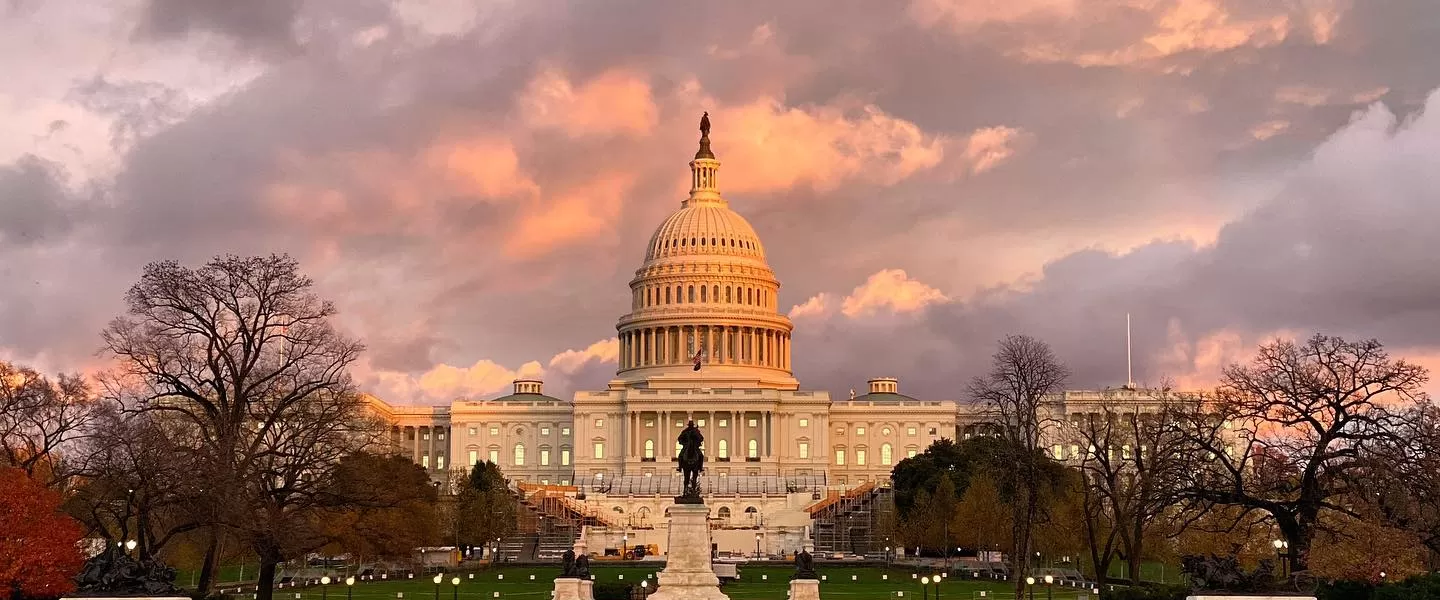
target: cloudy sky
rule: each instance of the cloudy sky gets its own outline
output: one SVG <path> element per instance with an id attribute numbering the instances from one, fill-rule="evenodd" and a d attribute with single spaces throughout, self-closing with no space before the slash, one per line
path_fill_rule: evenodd
<path id="1" fill-rule="evenodd" d="M 651 231 L 684 198 L 699 113 L 710 111 L 725 196 L 756 226 L 783 285 L 781 301 L 795 320 L 794 365 L 803 386 L 842 395 L 874 376 L 896 376 L 910 395 L 955 399 L 1007 332 L 1040 336 L 1073 368 L 1072 388 L 1125 382 L 1125 313 L 1133 314 L 1136 381 L 1200 386 L 1267 339 L 1320 332 L 1381 339 L 1393 352 L 1440 368 L 1440 4 L 1430 0 L 850 0 L 688 2 L 505 0 L 0 0 L 0 322 L 0 357 L 51 371 L 98 368 L 99 334 L 146 262 L 170 258 L 196 265 L 219 253 L 290 252 L 341 309 L 341 323 L 371 348 L 354 372 L 370 390 L 397 404 L 500 394 L 517 373 L 543 375 L 553 395 L 602 384 L 615 369 L 614 327 Z"/>

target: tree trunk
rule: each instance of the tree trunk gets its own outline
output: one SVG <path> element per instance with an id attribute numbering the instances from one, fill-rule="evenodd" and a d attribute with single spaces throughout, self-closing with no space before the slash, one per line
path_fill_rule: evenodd
<path id="1" fill-rule="evenodd" d="M 1141 568 L 1143 549 L 1144 522 L 1142 517 L 1132 516 L 1134 521 L 1127 550 L 1130 573 L 1130 578 L 1132 585 L 1138 586 L 1142 583 L 1141 574 Z"/>
<path id="2" fill-rule="evenodd" d="M 219 537 L 215 530 L 211 527 L 205 555 L 202 560 L 196 591 L 197 596 L 206 597 L 215 583 L 216 575 L 216 566 L 218 559 Z"/>
<path id="3" fill-rule="evenodd" d="M 272 557 L 261 555 L 259 567 L 256 596 L 256 600 L 272 600 L 272 596 L 274 581 L 274 577 L 279 561 Z"/>

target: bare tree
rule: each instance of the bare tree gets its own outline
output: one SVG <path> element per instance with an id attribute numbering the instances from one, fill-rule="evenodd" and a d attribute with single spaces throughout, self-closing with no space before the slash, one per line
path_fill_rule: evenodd
<path id="1" fill-rule="evenodd" d="M 64 481 L 69 476 L 61 461 L 61 451 L 86 436 L 99 405 L 81 376 L 63 374 L 53 381 L 32 369 L 0 361 L 0 463 L 20 468 L 31 478 L 46 486 L 54 486 Z"/>
<path id="2" fill-rule="evenodd" d="M 1182 422 L 1193 463 L 1185 472 L 1184 494 L 1192 507 L 1204 510 L 1220 504 L 1268 514 L 1288 544 L 1286 558 L 1293 571 L 1305 571 L 1310 547 L 1325 514 L 1332 511 L 1359 518 L 1359 514 L 1347 505 L 1355 492 L 1354 477 L 1364 466 L 1363 456 L 1374 446 L 1396 437 L 1399 422 L 1391 407 L 1413 404 L 1429 376 L 1423 367 L 1389 357 L 1378 340 L 1350 341 L 1318 334 L 1302 344 L 1280 340 L 1261 346 L 1252 364 L 1227 366 L 1214 400 Z"/>
<path id="3" fill-rule="evenodd" d="M 1175 422 L 1188 408 L 1166 385 L 1147 393 L 1147 398 L 1139 402 L 1116 402 L 1116 392 L 1109 389 L 1101 413 L 1093 414 L 1072 424 L 1083 447 L 1079 466 L 1085 482 L 1087 514 L 1096 520 L 1096 526 L 1089 527 L 1092 554 L 1098 577 L 1107 572 L 1115 542 L 1124 550 L 1131 582 L 1138 584 L 1140 580 L 1140 564 L 1146 552 L 1145 542 L 1156 531 L 1164 527 L 1166 519 L 1178 497 L 1188 464 L 1186 438 Z"/>
<path id="4" fill-rule="evenodd" d="M 373 445 L 378 426 L 355 391 L 347 371 L 364 347 L 340 333 L 329 323 L 336 307 L 313 294 L 311 280 L 301 274 L 290 256 L 220 257 L 195 270 L 170 261 L 151 263 L 127 295 L 128 315 L 115 319 L 103 333 L 106 348 L 120 365 L 103 379 L 108 394 L 132 410 L 155 413 L 169 422 L 188 428 L 196 441 L 194 474 L 201 482 L 206 521 L 231 530 L 253 548 L 260 560 L 258 599 L 270 600 L 275 567 L 282 561 L 321 546 L 328 541 L 314 520 L 318 512 L 335 504 L 332 482 L 340 458 Z"/>
<path id="5" fill-rule="evenodd" d="M 1040 510 L 1042 486 L 1039 463 L 1045 459 L 1041 446 L 1044 432 L 1058 422 L 1042 407 L 1050 397 L 1060 392 L 1069 372 L 1045 342 L 1024 335 L 1010 335 L 999 342 L 999 348 L 992 358 L 991 370 L 985 375 L 975 377 L 969 385 L 969 393 L 973 402 L 993 410 L 1000 415 L 999 432 L 1015 451 L 1012 475 L 1015 494 L 1012 504 L 1012 568 L 1017 596 L 1023 592 L 1024 573 L 1028 572 L 1032 557 L 1032 532 Z"/>
<path id="6" fill-rule="evenodd" d="M 1402 414 L 1398 435 L 1383 441 L 1371 454 L 1367 472 L 1361 474 L 1358 489 L 1364 490 L 1363 500 L 1377 509 L 1387 521 L 1414 534 L 1430 550 L 1432 566 L 1440 555 L 1440 408 L 1428 398 L 1423 398 Z"/>

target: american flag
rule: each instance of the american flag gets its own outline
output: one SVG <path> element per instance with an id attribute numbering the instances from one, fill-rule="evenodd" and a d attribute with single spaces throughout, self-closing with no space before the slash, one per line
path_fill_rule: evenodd
<path id="1" fill-rule="evenodd" d="M 694 357 L 693 371 L 699 371 L 701 368 L 703 358 L 705 354 L 705 350 L 702 346 L 697 352 Z"/>

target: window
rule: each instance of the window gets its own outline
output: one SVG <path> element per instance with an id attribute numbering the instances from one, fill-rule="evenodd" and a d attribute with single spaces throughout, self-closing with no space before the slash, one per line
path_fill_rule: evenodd
<path id="1" fill-rule="evenodd" d="M 597 428 L 603 428 L 604 424 L 604 420 L 602 419 L 596 419 L 595 422 L 594 427 Z"/>
<path id="2" fill-rule="evenodd" d="M 856 434 L 857 436 L 861 436 L 865 435 L 866 429 L 865 427 L 857 427 L 856 430 Z"/>
<path id="3" fill-rule="evenodd" d="M 437 433 L 437 441 L 441 441 L 445 440 L 445 433 L 444 431 L 440 431 L 438 432 Z"/>
<path id="4" fill-rule="evenodd" d="M 497 448 L 491 448 L 488 452 L 488 461 L 494 464 L 499 465 L 499 457 L 498 459 L 499 449 Z"/>
<path id="5" fill-rule="evenodd" d="M 677 420 L 674 425 L 678 428 L 682 428 L 686 427 L 685 421 L 681 420 Z"/>
<path id="6" fill-rule="evenodd" d="M 644 444 L 644 458 L 650 459 L 654 458 L 654 440 L 646 440 Z"/>
<path id="7" fill-rule="evenodd" d="M 561 465 L 565 466 L 569 466 L 571 461 L 571 452 L 569 448 L 561 448 Z"/>
<path id="8" fill-rule="evenodd" d="M 1052 449 L 1052 458 L 1059 460 L 1064 460 L 1064 449 L 1063 445 L 1059 444 L 1055 444 Z"/>
<path id="9" fill-rule="evenodd" d="M 750 458 L 758 458 L 758 441 L 754 439 L 748 441 L 747 447 L 748 445 L 747 456 Z"/>
<path id="10" fill-rule="evenodd" d="M 569 436 L 570 434 L 570 428 L 568 427 L 562 427 L 561 430 L 561 435 L 564 436 Z"/>
<path id="11" fill-rule="evenodd" d="M 804 418 L 800 418 L 798 422 L 799 427 L 803 428 L 807 428 L 808 426 L 808 419 Z"/>
<path id="12" fill-rule="evenodd" d="M 550 466 L 550 449 L 543 446 L 540 450 L 540 465 L 545 466 Z"/>
<path id="13" fill-rule="evenodd" d="M 468 456 L 469 462 L 471 466 L 478 464 L 478 450 L 473 449 L 468 451 Z"/>
<path id="14" fill-rule="evenodd" d="M 928 428 L 928 434 L 932 436 L 938 435 L 937 434 L 937 429 L 932 427 L 933 428 Z"/>
<path id="15" fill-rule="evenodd" d="M 916 434 L 916 428 L 914 427 L 908 427 L 907 430 L 907 435 L 910 436 L 915 436 Z"/>
<path id="16" fill-rule="evenodd" d="M 548 427 L 541 427 L 540 430 L 540 435 L 545 436 L 551 435 L 550 434 L 550 428 Z"/>
<path id="17" fill-rule="evenodd" d="M 724 459 L 729 458 L 728 451 L 728 440 L 720 439 L 718 442 L 718 457 Z"/>
<path id="18" fill-rule="evenodd" d="M 514 449 L 513 464 L 517 466 L 523 466 L 525 463 L 525 448 L 523 444 L 516 443 Z"/>
<path id="19" fill-rule="evenodd" d="M 844 448 L 837 448 L 835 451 L 835 464 L 838 466 L 844 466 L 846 457 Z"/>
<path id="20" fill-rule="evenodd" d="M 704 419 L 698 419 L 696 422 L 698 427 L 704 427 L 706 424 L 706 420 Z"/>
<path id="21" fill-rule="evenodd" d="M 700 286 L 700 302 L 704 303 L 709 301 L 707 292 L 708 288 L 704 286 Z"/>
<path id="22" fill-rule="evenodd" d="M 843 427 L 837 427 L 836 430 L 836 434 L 839 435 L 844 435 L 845 433 L 845 428 Z"/>
<path id="23" fill-rule="evenodd" d="M 907 447 L 906 452 L 907 458 L 912 458 L 916 456 L 918 452 L 917 448 L 913 446 L 909 446 L 911 447 Z"/>
<path id="24" fill-rule="evenodd" d="M 651 428 L 655 427 L 654 426 L 654 420 L 652 419 L 648 419 L 644 421 L 644 427 Z"/>
<path id="25" fill-rule="evenodd" d="M 604 442 L 595 442 L 593 449 L 595 459 L 604 459 Z"/>
<path id="26" fill-rule="evenodd" d="M 499 436 L 499 430 L 498 426 L 491 426 L 489 429 L 489 435 L 494 436 Z"/>
<path id="27" fill-rule="evenodd" d="M 421 439 L 424 440 L 428 440 L 430 439 L 430 435 L 428 431 L 426 431 L 421 434 Z"/>
<path id="28" fill-rule="evenodd" d="M 809 446 L 808 442 L 800 442 L 798 447 L 799 453 L 799 458 L 804 459 L 809 459 Z"/>
<path id="29" fill-rule="evenodd" d="M 696 302 L 695 295 L 695 289 L 693 285 L 688 287 L 687 302 L 692 303 Z"/>
<path id="30" fill-rule="evenodd" d="M 445 458 L 442 454 L 436 457 L 436 469 L 444 469 Z"/>
<path id="31" fill-rule="evenodd" d="M 473 436 L 477 435 L 477 428 L 472 426 L 468 428 L 468 434 L 469 436 Z"/>
<path id="32" fill-rule="evenodd" d="M 886 427 L 882 429 L 882 436 L 890 436 L 891 434 L 891 429 L 887 427 Z"/>
<path id="33" fill-rule="evenodd" d="M 856 449 L 855 453 L 856 461 L 856 466 L 865 466 L 866 462 L 867 448 L 861 447 Z"/>
<path id="34" fill-rule="evenodd" d="M 421 460 L 421 466 L 425 468 L 429 468 L 429 458 L 428 454 L 426 455 L 422 455 Z"/>
<path id="35" fill-rule="evenodd" d="M 757 423 L 757 419 L 752 418 L 748 420 L 748 425 L 751 427 L 756 427 L 758 422 Z"/>
<path id="36" fill-rule="evenodd" d="M 893 449 L 890 443 L 884 443 L 881 447 L 881 464 L 888 466 L 892 464 L 893 460 L 892 453 Z"/>
<path id="37" fill-rule="evenodd" d="M 722 428 L 728 427 L 728 420 L 726 419 L 719 419 L 718 422 L 718 426 Z"/>

